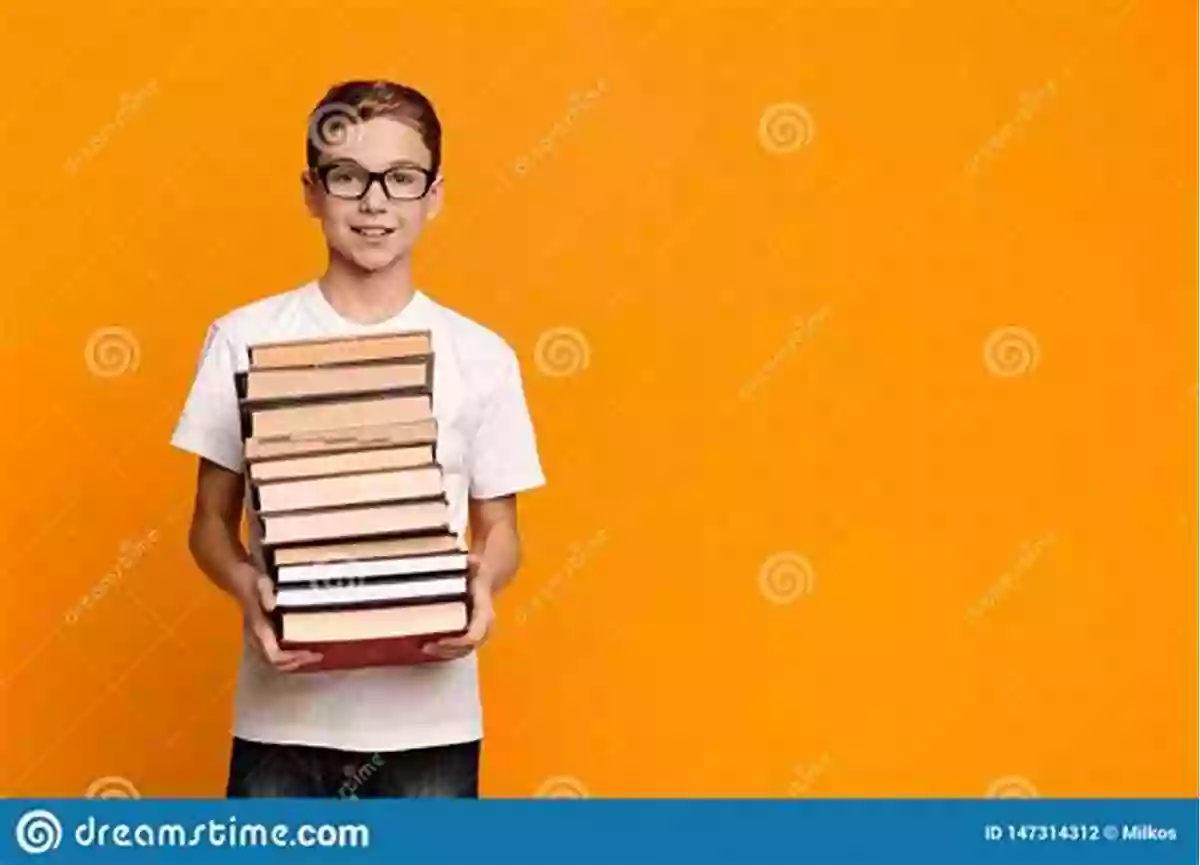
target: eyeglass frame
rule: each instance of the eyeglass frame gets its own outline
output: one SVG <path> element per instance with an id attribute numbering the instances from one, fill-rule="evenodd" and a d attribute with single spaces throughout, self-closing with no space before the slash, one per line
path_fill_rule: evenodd
<path id="1" fill-rule="evenodd" d="M 379 172 L 371 171 L 356 161 L 349 159 L 342 159 L 316 165 L 310 168 L 310 174 L 316 177 L 325 193 L 341 200 L 362 200 L 368 195 L 373 185 L 378 181 L 380 187 L 388 201 L 417 201 L 429 194 L 437 178 L 433 170 L 408 162 L 403 162 L 392 165 L 387 170 Z M 425 188 L 420 195 L 412 198 L 394 197 L 390 195 L 385 180 L 386 175 L 400 167 L 420 172 L 425 178 Z M 327 177 L 334 169 L 351 165 L 366 174 L 366 184 L 362 192 L 356 196 L 348 196 L 338 195 L 330 191 L 327 181 Z"/>

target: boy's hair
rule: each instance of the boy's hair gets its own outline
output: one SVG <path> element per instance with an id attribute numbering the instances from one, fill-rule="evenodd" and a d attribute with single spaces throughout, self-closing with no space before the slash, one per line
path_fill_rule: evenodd
<path id="1" fill-rule="evenodd" d="M 386 80 L 348 81 L 333 85 L 310 114 L 306 156 L 309 169 L 315 167 L 324 148 L 353 134 L 353 124 L 377 117 L 388 117 L 405 122 L 417 129 L 432 158 L 431 170 L 435 176 L 439 172 L 441 157 L 441 125 L 430 99 L 416 89 Z"/>

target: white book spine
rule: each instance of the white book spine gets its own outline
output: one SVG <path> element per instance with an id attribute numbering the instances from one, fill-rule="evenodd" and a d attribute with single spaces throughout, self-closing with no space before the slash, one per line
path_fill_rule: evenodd
<path id="1" fill-rule="evenodd" d="M 340 580 L 381 576 L 394 576 L 462 570 L 467 568 L 467 553 L 453 553 L 452 554 L 352 561 L 335 563 L 283 566 L 278 567 L 278 579 L 280 583 L 290 583 Z"/>
<path id="2" fill-rule="evenodd" d="M 293 607 L 362 603 L 381 601 L 394 601 L 460 594 L 466 591 L 466 578 L 459 577 L 423 581 L 401 584 L 369 584 L 341 587 L 305 588 L 281 589 L 277 597 L 277 604 Z"/>

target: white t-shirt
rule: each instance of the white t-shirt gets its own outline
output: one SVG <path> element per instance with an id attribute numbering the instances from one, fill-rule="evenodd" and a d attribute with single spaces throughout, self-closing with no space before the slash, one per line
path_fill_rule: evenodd
<path id="1" fill-rule="evenodd" d="M 396 316 L 373 325 L 362 325 L 345 319 L 329 304 L 315 281 L 294 290 L 262 299 L 218 318 L 208 332 L 194 382 L 172 438 L 173 445 L 238 472 L 244 467 L 234 372 L 248 368 L 247 344 L 412 329 L 431 330 L 434 355 L 434 413 L 438 422 L 437 455 L 444 469 L 453 531 L 465 538 L 468 497 L 484 500 L 541 486 L 544 482 L 515 352 L 501 337 L 418 292 Z M 367 752 L 408 749 L 470 741 L 483 736 L 475 652 L 458 660 L 409 666 L 303 673 L 278 673 L 246 645 L 239 674 L 234 734 L 260 742 L 304 744 Z M 261 568 L 261 524 L 250 517 L 250 553 Z"/>

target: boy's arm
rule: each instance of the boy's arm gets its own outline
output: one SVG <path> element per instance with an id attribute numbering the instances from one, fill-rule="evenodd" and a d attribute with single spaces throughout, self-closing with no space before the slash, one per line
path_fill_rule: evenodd
<path id="1" fill-rule="evenodd" d="M 468 654 L 486 640 L 494 619 L 492 596 L 512 580 L 520 564 L 521 554 L 517 520 L 516 493 L 542 486 L 544 481 L 531 420 L 525 400 L 517 355 L 509 348 L 496 364 L 497 373 L 481 407 L 481 416 L 470 441 L 468 457 L 470 480 L 468 510 L 471 531 L 470 586 L 474 608 L 466 633 L 459 637 L 444 638 L 425 646 L 427 652 L 440 658 L 455 658 Z"/>
<path id="2" fill-rule="evenodd" d="M 244 477 L 202 457 L 199 464 L 195 502 L 189 537 L 189 550 L 200 569 L 219 587 L 234 597 L 244 608 L 256 592 L 259 574 L 241 542 L 239 530 L 242 513 L 244 490 Z"/>
<path id="3" fill-rule="evenodd" d="M 465 656 L 482 645 L 490 633 L 494 620 L 493 596 L 513 579 L 520 563 L 520 542 L 517 526 L 516 495 L 508 495 L 490 499 L 469 499 L 470 534 L 471 540 L 469 555 L 470 579 L 469 587 L 473 605 L 471 620 L 463 636 L 443 638 L 425 645 L 424 649 L 428 654 L 443 659 L 452 659 Z"/>
<path id="4" fill-rule="evenodd" d="M 472 579 L 486 582 L 491 593 L 495 594 L 512 580 L 520 566 L 521 556 L 520 540 L 517 525 L 516 495 L 509 495 L 496 498 L 481 500 L 469 499 L 469 516 L 471 528 L 471 553 L 477 562 Z"/>
<path id="5" fill-rule="evenodd" d="M 244 497 L 244 480 L 242 475 L 201 457 L 199 467 L 194 511 L 189 532 L 189 549 L 196 563 L 212 582 L 235 598 L 243 611 L 246 627 L 253 645 L 265 659 L 281 671 L 288 672 L 320 659 L 320 654 L 304 651 L 285 651 L 280 649 L 267 613 L 273 607 L 274 595 L 270 579 L 254 566 L 240 539 L 240 526 Z"/>

